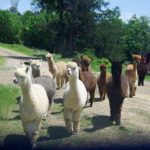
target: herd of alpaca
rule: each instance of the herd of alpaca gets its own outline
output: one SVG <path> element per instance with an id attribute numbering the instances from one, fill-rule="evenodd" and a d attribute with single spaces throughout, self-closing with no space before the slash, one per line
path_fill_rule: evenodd
<path id="1" fill-rule="evenodd" d="M 109 101 L 110 111 L 110 121 L 115 121 L 116 125 L 121 125 L 121 114 L 123 102 L 126 97 L 128 97 L 128 86 L 129 88 L 129 97 L 135 96 L 135 91 L 136 87 L 135 84 L 137 77 L 137 73 L 143 77 L 145 74 L 141 68 L 143 68 L 143 61 L 139 55 L 132 55 L 133 60 L 132 64 L 127 65 L 125 72 L 125 76 L 122 75 L 122 67 L 123 61 L 112 61 L 110 58 L 111 66 L 111 74 L 106 71 L 107 69 L 105 64 L 100 64 L 100 74 L 96 77 L 93 73 L 90 64 L 91 60 L 86 56 L 81 56 L 79 60 L 73 61 L 66 63 L 61 61 L 55 62 L 52 54 L 48 53 L 46 56 L 49 69 L 49 73 L 41 73 L 41 60 L 32 60 L 16 68 L 15 74 L 16 80 L 22 91 L 22 96 L 20 100 L 20 114 L 23 127 L 25 133 L 29 138 L 31 142 L 32 146 L 36 146 L 36 141 L 38 137 L 38 133 L 41 121 L 43 118 L 48 116 L 48 114 L 51 110 L 53 99 L 56 92 L 56 84 L 58 89 L 62 88 L 65 83 L 64 93 L 63 96 L 64 118 L 65 124 L 67 131 L 71 134 L 75 134 L 79 133 L 80 127 L 80 122 L 82 110 L 84 109 L 88 101 L 90 102 L 90 107 L 92 107 L 95 97 L 95 91 L 97 85 L 99 91 L 100 101 L 105 100 L 106 93 Z M 88 95 L 91 96 L 88 100 Z M 139 84 L 145 84 L 140 82 L 139 82 Z M 140 62 L 141 66 L 137 63 Z"/>

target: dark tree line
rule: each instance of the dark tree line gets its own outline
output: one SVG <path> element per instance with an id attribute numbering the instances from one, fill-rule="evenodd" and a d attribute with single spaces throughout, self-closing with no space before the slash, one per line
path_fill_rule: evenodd
<path id="1" fill-rule="evenodd" d="M 150 51 L 150 33 L 149 18 L 143 16 L 138 18 L 134 16 L 127 22 L 122 21 L 120 18 L 120 12 L 119 8 L 109 9 L 109 3 L 102 0 L 33 0 L 32 5 L 36 8 L 33 12 L 29 11 L 26 12 L 22 15 L 18 13 L 16 14 L 5 11 L 0 10 L 0 42 L 9 43 L 21 43 L 31 47 L 34 47 L 48 50 L 52 52 L 61 53 L 65 57 L 71 57 L 78 52 L 81 53 L 88 49 L 92 49 L 94 54 L 99 57 L 108 57 L 110 56 L 115 57 L 129 54 L 136 51 Z"/>

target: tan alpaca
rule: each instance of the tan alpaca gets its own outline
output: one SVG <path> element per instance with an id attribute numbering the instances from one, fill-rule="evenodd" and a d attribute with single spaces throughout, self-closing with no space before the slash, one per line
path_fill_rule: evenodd
<path id="1" fill-rule="evenodd" d="M 68 79 L 66 75 L 66 63 L 62 61 L 56 62 L 54 62 L 53 55 L 54 54 L 48 53 L 46 56 L 46 57 L 48 61 L 49 70 L 52 74 L 53 75 L 53 79 L 56 79 L 57 87 L 59 89 L 63 87 L 64 83 L 68 81 Z"/>
<path id="2" fill-rule="evenodd" d="M 132 57 L 133 61 L 133 64 L 128 64 L 125 71 L 125 75 L 127 79 L 129 87 L 129 97 L 135 96 L 136 88 L 135 81 L 136 83 L 137 77 L 137 63 L 140 61 L 141 57 L 140 55 L 134 55 L 133 53 Z"/>

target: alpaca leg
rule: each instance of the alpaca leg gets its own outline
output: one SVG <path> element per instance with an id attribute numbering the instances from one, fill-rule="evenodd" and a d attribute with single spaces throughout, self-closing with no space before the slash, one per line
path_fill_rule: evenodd
<path id="1" fill-rule="evenodd" d="M 136 90 L 136 86 L 134 84 L 133 89 L 133 96 L 135 96 Z"/>
<path id="2" fill-rule="evenodd" d="M 56 77 L 57 84 L 57 88 L 60 89 L 61 87 L 61 79 L 58 77 Z"/>
<path id="3" fill-rule="evenodd" d="M 115 119 L 114 106 L 114 104 L 110 101 L 109 101 L 110 109 L 110 117 L 109 119 L 112 123 Z"/>
<path id="4" fill-rule="evenodd" d="M 64 77 L 61 77 L 61 88 L 62 88 L 64 84 L 64 79 L 65 81 Z"/>
<path id="5" fill-rule="evenodd" d="M 72 120 L 72 114 L 69 110 L 64 108 L 64 115 L 65 125 L 67 130 L 71 135 L 73 133 Z"/>
<path id="6" fill-rule="evenodd" d="M 105 100 L 105 94 L 106 94 L 104 90 L 103 89 L 103 93 L 102 100 Z"/>
<path id="7" fill-rule="evenodd" d="M 100 97 L 100 101 L 104 100 L 103 99 L 103 91 L 101 91 L 103 90 L 99 91 Z"/>
<path id="8" fill-rule="evenodd" d="M 95 96 L 95 89 L 91 91 L 90 94 L 90 107 L 92 107 Z"/>
<path id="9" fill-rule="evenodd" d="M 75 112 L 74 111 L 73 118 L 73 130 L 74 134 L 78 134 L 80 129 L 79 120 L 80 122 L 81 115 L 81 111 L 83 110 L 79 110 Z"/>
<path id="10" fill-rule="evenodd" d="M 116 109 L 115 121 L 116 125 L 120 125 L 121 123 L 121 114 L 122 104 L 120 107 L 119 105 L 116 107 L 117 111 Z"/>

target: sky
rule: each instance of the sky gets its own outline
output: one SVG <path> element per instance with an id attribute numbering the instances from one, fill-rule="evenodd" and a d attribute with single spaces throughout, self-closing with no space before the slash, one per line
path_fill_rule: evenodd
<path id="1" fill-rule="evenodd" d="M 150 17 L 150 0 L 104 0 L 107 1 L 110 3 L 109 7 L 111 8 L 115 8 L 117 6 L 120 8 L 121 16 L 122 19 L 126 21 L 130 19 L 135 13 L 137 17 L 141 16 L 145 16 Z M 32 0 L 20 0 L 19 4 L 18 5 L 18 10 L 20 13 L 24 13 L 27 10 L 32 10 L 31 3 Z M 11 7 L 11 3 L 10 0 L 0 0 L 0 9 L 9 9 Z"/>

